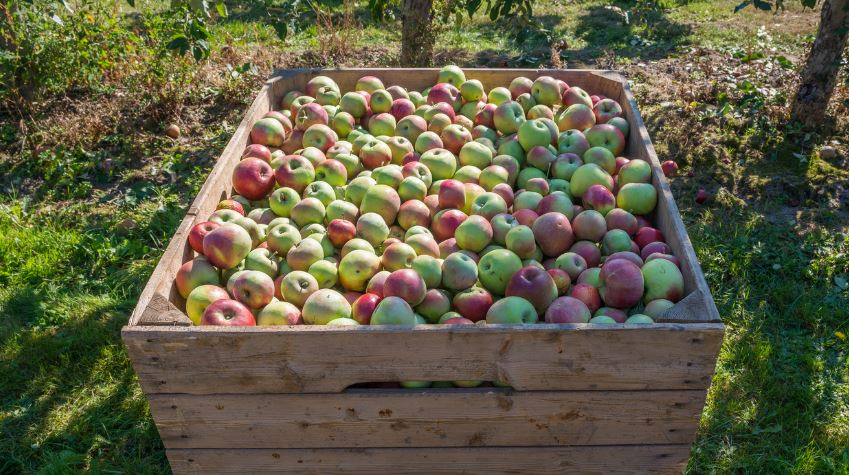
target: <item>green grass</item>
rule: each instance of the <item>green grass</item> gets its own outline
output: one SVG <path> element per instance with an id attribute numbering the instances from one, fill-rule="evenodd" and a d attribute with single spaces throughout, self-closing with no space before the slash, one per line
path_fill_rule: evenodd
<path id="1" fill-rule="evenodd" d="M 673 178 L 673 190 L 728 332 L 689 467 L 689 473 L 849 473 L 849 291 L 849 237 L 845 211 L 828 204 L 835 184 L 846 187 L 849 177 L 844 165 L 819 159 L 811 149 L 831 138 L 849 142 L 846 131 L 824 131 L 793 142 L 800 135 L 776 125 L 776 101 L 741 95 L 737 84 L 715 79 L 723 71 L 685 67 L 694 60 L 690 49 L 706 49 L 708 65 L 732 68 L 760 86 L 771 84 L 760 68 L 733 60 L 728 51 L 741 48 L 801 58 L 817 13 L 804 12 L 792 3 L 785 17 L 748 9 L 733 15 L 734 1 L 676 3 L 662 11 L 648 12 L 628 24 L 603 1 L 539 0 L 536 11 L 542 30 L 517 28 L 509 21 L 464 20 L 460 28 L 448 27 L 440 34 L 438 54 L 464 65 L 551 66 L 551 46 L 560 41 L 559 58 L 567 64 L 624 68 L 631 79 L 661 159 L 674 159 L 695 176 Z M 125 123 L 96 122 L 99 132 L 79 131 L 49 115 L 32 119 L 35 133 L 48 134 L 62 145 L 35 153 L 16 145 L 16 122 L 0 117 L 0 174 L 4 188 L 0 200 L 0 455 L 0 473 L 167 473 L 164 451 L 119 336 L 145 281 L 238 120 L 240 111 L 270 66 L 319 48 L 320 41 L 309 27 L 281 44 L 268 24 L 240 12 L 214 26 L 213 64 L 197 68 L 183 101 L 158 115 L 130 115 Z M 398 51 L 398 27 L 373 23 L 362 4 L 356 12 L 361 28 L 352 35 L 351 55 L 337 61 L 346 65 L 387 65 L 387 55 L 369 55 L 370 50 Z M 264 68 L 258 77 L 221 82 L 224 62 L 216 53 L 226 43 L 238 51 L 234 62 L 255 61 Z M 187 135 L 177 143 L 156 136 L 165 121 L 173 118 L 186 127 Z M 727 92 L 739 115 L 717 117 L 712 111 Z M 717 194 L 708 205 L 695 205 L 692 197 L 699 186 Z M 102 171 L 99 164 L 109 157 L 117 163 L 115 172 Z M 143 81 L 147 64 L 136 65 L 134 70 Z M 799 197 L 800 207 L 787 206 L 790 197 Z M 633 13 L 633 2 L 614 2 Z M 162 106 L 146 97 L 144 107 Z M 88 100 L 109 100 L 93 92 Z M 784 188 L 771 187 L 778 177 Z"/>

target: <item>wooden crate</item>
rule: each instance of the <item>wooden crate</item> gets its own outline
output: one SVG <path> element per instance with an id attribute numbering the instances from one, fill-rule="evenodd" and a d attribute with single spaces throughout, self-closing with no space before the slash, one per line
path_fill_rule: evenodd
<path id="1" fill-rule="evenodd" d="M 185 239 L 194 223 L 204 221 L 231 189 L 231 173 L 247 143 L 250 126 L 291 89 L 302 89 L 310 78 L 321 73 L 335 79 L 343 90 L 350 90 L 359 77 L 369 74 L 382 78 L 385 83 L 420 89 L 436 81 L 434 69 L 282 70 L 265 84 L 193 203 L 146 286 L 122 335 L 175 473 L 232 472 L 389 473 L 600 473 L 681 472 L 688 458 L 725 329 L 722 324 L 632 94 L 622 76 L 607 71 L 467 69 L 466 77 L 480 79 L 486 88 L 508 84 L 513 77 L 548 75 L 620 101 L 632 127 L 625 156 L 647 160 L 653 166 L 653 183 L 660 193 L 655 219 L 682 265 L 687 295 L 654 326 L 578 324 L 474 327 L 431 325 L 414 328 L 372 327 L 193 327 L 183 312 L 184 302 L 175 290 L 174 277 L 180 265 L 194 256 Z M 501 380 L 513 388 L 437 389 L 347 389 L 356 383 L 406 380 Z"/>

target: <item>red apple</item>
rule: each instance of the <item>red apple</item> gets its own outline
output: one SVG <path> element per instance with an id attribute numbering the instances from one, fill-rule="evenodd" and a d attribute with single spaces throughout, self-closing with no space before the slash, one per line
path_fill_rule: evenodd
<path id="1" fill-rule="evenodd" d="M 266 197 L 272 190 L 274 183 L 274 171 L 268 162 L 258 158 L 252 157 L 248 157 L 238 163 L 234 169 L 232 177 L 234 191 L 250 200 L 259 200 Z"/>
<path id="2" fill-rule="evenodd" d="M 256 326 L 255 317 L 247 307 L 236 300 L 222 299 L 214 302 L 207 307 L 203 314 L 201 325 L 236 326 Z"/>
<path id="3" fill-rule="evenodd" d="M 188 241 L 192 249 L 199 254 L 203 254 L 203 239 L 208 233 L 220 226 L 220 224 L 215 222 L 208 221 L 199 223 L 192 227 L 188 237 Z"/>
<path id="4" fill-rule="evenodd" d="M 366 293 L 359 296 L 352 304 L 352 318 L 362 325 L 369 325 L 373 312 L 382 299 L 380 296 L 372 293 Z"/>

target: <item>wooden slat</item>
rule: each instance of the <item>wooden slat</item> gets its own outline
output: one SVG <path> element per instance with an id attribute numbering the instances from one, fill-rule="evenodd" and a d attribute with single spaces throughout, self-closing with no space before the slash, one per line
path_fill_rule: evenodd
<path id="1" fill-rule="evenodd" d="M 720 324 L 675 324 L 606 326 L 589 324 L 557 325 L 540 324 L 531 326 L 474 326 L 362 327 L 332 328 L 317 326 L 275 327 L 125 327 L 122 334 L 141 384 L 147 394 L 168 393 L 211 394 L 339 392 L 352 384 L 379 381 L 426 380 L 501 380 L 518 390 L 606 390 L 701 389 L 708 388 L 725 327 Z"/>
<path id="2" fill-rule="evenodd" d="M 528 474 L 551 475 L 576 474 L 605 474 L 682 473 L 690 451 L 689 445 L 626 445 L 620 446 L 497 448 L 386 449 L 175 449 L 166 451 L 175 474 L 192 473 L 306 473 L 327 475 L 350 474 L 434 475 L 439 474 Z"/>
<path id="3" fill-rule="evenodd" d="M 705 399 L 705 391 L 605 391 L 517 392 L 500 388 L 483 389 L 359 390 L 338 394 L 280 395 L 152 395 L 149 400 L 163 442 L 167 448 L 359 448 L 493 446 L 540 446 L 692 443 Z"/>

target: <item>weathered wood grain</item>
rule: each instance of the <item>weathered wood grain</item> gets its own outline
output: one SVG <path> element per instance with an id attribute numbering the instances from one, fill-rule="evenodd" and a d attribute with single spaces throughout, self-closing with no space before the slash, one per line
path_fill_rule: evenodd
<path id="1" fill-rule="evenodd" d="M 438 450 L 417 448 L 409 449 L 173 449 L 166 452 L 175 474 L 190 473 L 303 473 L 329 475 L 346 474 L 388 474 L 397 475 L 476 474 L 487 475 L 510 474 L 560 475 L 569 474 L 680 474 L 684 469 L 690 450 L 689 445 L 554 447 L 443 448 Z"/>
<path id="2" fill-rule="evenodd" d="M 694 440 L 706 394 L 704 390 L 684 391 L 547 391 L 517 392 L 504 388 L 399 390 L 361 389 L 338 394 L 282 395 L 152 395 L 149 400 L 162 440 L 167 448 L 365 448 L 488 446 L 536 446 L 650 444 L 688 444 Z"/>
<path id="3" fill-rule="evenodd" d="M 319 326 L 260 328 L 184 327 L 124 327 L 123 337 L 143 389 L 148 394 L 166 393 L 211 394 L 338 392 L 355 383 L 412 380 L 470 380 L 503 381 L 518 390 L 608 390 L 699 389 L 708 388 L 725 327 L 720 324 L 675 324 L 606 326 L 586 324 L 538 326 L 449 326 L 324 328 Z"/>

